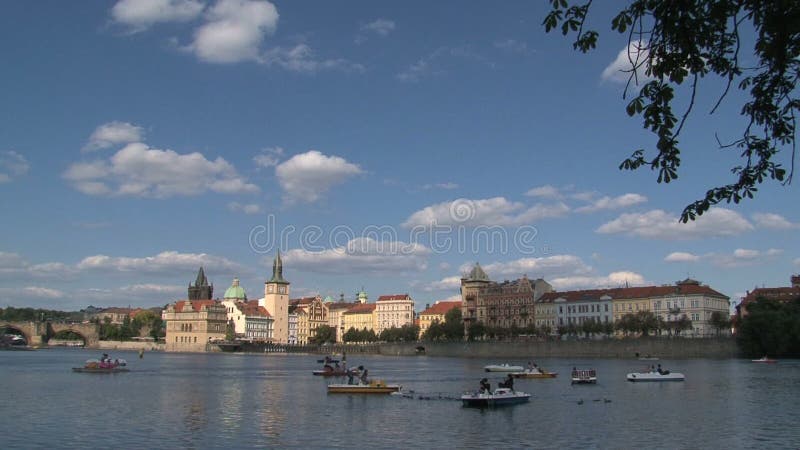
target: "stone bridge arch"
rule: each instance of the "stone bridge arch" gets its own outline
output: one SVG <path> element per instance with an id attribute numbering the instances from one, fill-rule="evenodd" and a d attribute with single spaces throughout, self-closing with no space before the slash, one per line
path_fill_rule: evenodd
<path id="1" fill-rule="evenodd" d="M 53 336 L 61 332 L 71 332 L 83 337 L 86 347 L 97 347 L 99 340 L 99 325 L 91 323 L 49 323 L 47 337 L 48 341 Z"/>
<path id="2" fill-rule="evenodd" d="M 41 345 L 42 339 L 41 341 L 40 327 L 38 327 L 36 322 L 16 322 L 0 320 L 0 329 L 4 329 L 8 328 L 19 332 L 25 339 L 28 345 Z"/>

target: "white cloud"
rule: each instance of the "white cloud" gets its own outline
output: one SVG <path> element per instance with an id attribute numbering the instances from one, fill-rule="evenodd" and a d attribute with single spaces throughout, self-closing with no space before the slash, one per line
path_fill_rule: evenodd
<path id="1" fill-rule="evenodd" d="M 68 279 L 75 275 L 76 271 L 73 267 L 59 262 L 51 262 L 36 264 L 31 264 L 17 253 L 4 252 L 0 251 L 0 278 L 12 280 L 27 279 L 46 279 L 51 280 Z"/>
<path id="2" fill-rule="evenodd" d="M 708 255 L 714 265 L 718 267 L 729 268 L 762 265 L 772 260 L 783 253 L 783 250 L 777 249 L 769 249 L 765 251 L 739 248 L 734 250 L 733 254 L 714 254 Z"/>
<path id="3" fill-rule="evenodd" d="M 753 225 L 736 212 L 722 208 L 713 208 L 695 220 L 687 223 L 680 223 L 677 216 L 673 216 L 662 210 L 653 210 L 648 212 L 623 214 L 617 218 L 600 226 L 595 232 L 603 234 L 625 234 L 643 238 L 669 240 L 683 240 L 712 237 L 735 236 L 754 229 Z"/>
<path id="4" fill-rule="evenodd" d="M 321 59 L 317 58 L 314 51 L 306 44 L 302 43 L 290 48 L 276 47 L 272 48 L 263 54 L 260 60 L 263 64 L 270 66 L 274 65 L 290 71 L 304 73 L 314 73 L 323 70 L 341 70 L 345 72 L 359 73 L 365 70 L 363 65 L 339 58 L 335 59 Z"/>
<path id="5" fill-rule="evenodd" d="M 519 202 L 512 202 L 503 197 L 473 200 L 467 199 L 460 199 L 431 205 L 413 213 L 402 225 L 406 228 L 455 225 L 472 226 L 516 226 L 533 223 L 541 219 L 561 217 L 569 213 L 569 208 L 563 203 L 548 205 L 539 204 L 529 207 Z"/>
<path id="6" fill-rule="evenodd" d="M 90 136 L 88 141 L 82 149 L 81 152 L 90 152 L 112 147 L 116 145 L 137 142 L 142 142 L 144 135 L 143 130 L 141 127 L 125 122 L 114 121 L 98 126 Z"/>
<path id="7" fill-rule="evenodd" d="M 256 166 L 258 170 L 262 168 L 268 168 L 276 166 L 280 162 L 280 158 L 284 155 L 284 149 L 280 147 L 264 148 L 259 154 L 253 157 L 253 161 Z"/>
<path id="8" fill-rule="evenodd" d="M 219 0 L 206 14 L 206 23 L 195 30 L 193 42 L 186 48 L 202 60 L 211 63 L 233 63 L 245 61 L 260 61 L 260 48 L 266 34 L 273 34 L 277 26 L 279 15 L 274 5 L 267 1 L 235 0 Z"/>
<path id="9" fill-rule="evenodd" d="M 604 69 L 601 75 L 602 80 L 618 83 L 627 83 L 634 66 L 644 61 L 648 58 L 648 53 L 646 49 L 641 47 L 641 44 L 638 40 L 630 43 L 627 47 L 621 50 L 614 61 Z M 647 65 L 646 63 L 638 69 L 637 74 L 639 83 L 645 82 L 651 80 L 645 73 Z"/>
<path id="10" fill-rule="evenodd" d="M 397 79 L 403 82 L 417 82 L 426 77 L 438 75 L 445 73 L 445 67 L 450 63 L 457 61 L 466 61 L 482 63 L 488 66 L 493 66 L 485 58 L 478 54 L 468 47 L 464 46 L 458 47 L 439 47 L 427 55 L 422 57 L 413 63 L 396 75 Z"/>
<path id="11" fill-rule="evenodd" d="M 187 288 L 184 286 L 169 285 L 149 284 L 142 284 L 129 285 L 118 288 L 120 291 L 135 294 L 149 294 L 170 295 L 174 296 L 179 295 L 185 292 Z"/>
<path id="12" fill-rule="evenodd" d="M 524 274 L 531 278 L 543 278 L 548 281 L 554 277 L 567 274 L 576 275 L 588 275 L 593 271 L 592 267 L 584 263 L 582 259 L 573 255 L 555 255 L 551 256 L 523 258 L 506 262 L 496 262 L 483 266 L 484 271 L 488 274 L 491 279 L 498 279 L 506 277 L 518 278 Z M 461 272 L 466 273 L 472 268 L 472 264 L 468 263 L 461 266 Z"/>
<path id="13" fill-rule="evenodd" d="M 504 40 L 499 40 L 494 42 L 494 47 L 499 49 L 507 53 L 514 54 L 524 54 L 528 53 L 528 47 L 526 42 L 519 41 L 514 39 L 506 39 Z"/>
<path id="14" fill-rule="evenodd" d="M 17 288 L 13 287 L 0 287 L 0 299 L 4 303 L 11 303 L 18 302 L 21 300 L 50 300 L 63 298 L 65 294 L 61 291 L 56 289 L 34 286 Z"/>
<path id="15" fill-rule="evenodd" d="M 196 0 L 121 0 L 112 7 L 111 16 L 117 22 L 132 27 L 133 31 L 141 31 L 157 23 L 170 22 L 183 22 L 191 20 L 198 16 L 204 8 L 204 3 Z"/>
<path id="16" fill-rule="evenodd" d="M 232 165 L 220 157 L 212 161 L 207 159 L 200 153 L 179 154 L 171 150 L 161 150 L 149 147 L 142 143 L 130 143 L 106 161 L 81 162 L 70 165 L 63 175 L 77 190 L 90 195 L 125 195 L 145 197 L 164 198 L 179 195 L 193 195 L 211 191 L 228 194 L 239 193 L 254 193 L 260 190 L 256 185 L 248 183 L 240 176 Z"/>
<path id="17" fill-rule="evenodd" d="M 694 262 L 699 261 L 701 257 L 687 252 L 674 252 L 667 255 L 664 259 L 664 261 L 669 262 Z"/>
<path id="18" fill-rule="evenodd" d="M 647 198 L 643 195 L 632 193 L 629 193 L 613 198 L 606 196 L 602 197 L 593 201 L 591 204 L 575 209 L 576 212 L 585 213 L 598 212 L 596 211 L 619 209 L 646 202 Z"/>
<path id="19" fill-rule="evenodd" d="M 396 28 L 395 22 L 385 19 L 377 19 L 369 23 L 365 24 L 360 27 L 360 30 L 366 32 L 371 32 L 383 37 L 384 37 L 391 33 Z"/>
<path id="20" fill-rule="evenodd" d="M 461 276 L 451 276 L 440 279 L 442 280 L 427 283 L 422 285 L 422 289 L 426 292 L 439 291 L 450 291 L 456 289 L 460 289 L 461 281 Z"/>
<path id="21" fill-rule="evenodd" d="M 794 223 L 791 222 L 781 215 L 772 213 L 755 213 L 752 217 L 757 227 L 761 228 L 777 230 L 787 230 L 800 228 L 800 224 Z"/>
<path id="22" fill-rule="evenodd" d="M 630 271 L 613 272 L 606 276 L 575 276 L 561 277 L 548 280 L 555 289 L 560 291 L 567 290 L 605 288 L 613 288 L 629 286 L 639 286 L 647 284 L 644 277 L 640 274 Z"/>
<path id="23" fill-rule="evenodd" d="M 422 190 L 428 190 L 436 188 L 437 189 L 451 190 L 459 188 L 459 186 L 457 183 L 449 182 L 444 183 L 426 184 L 422 186 Z"/>
<path id="24" fill-rule="evenodd" d="M 551 185 L 545 185 L 530 189 L 530 190 L 525 193 L 526 196 L 539 197 L 554 199 L 559 199 L 563 197 L 559 189 Z"/>
<path id="25" fill-rule="evenodd" d="M 320 273 L 343 274 L 368 273 L 395 274 L 405 272 L 417 272 L 427 269 L 427 257 L 430 253 L 430 249 L 420 244 L 411 244 L 399 241 L 378 241 L 371 238 L 356 238 L 348 242 L 345 246 L 321 251 L 312 251 L 301 249 L 293 249 L 282 254 L 284 264 L 303 270 Z M 265 264 L 272 265 L 272 259 L 265 260 Z"/>
<path id="26" fill-rule="evenodd" d="M 84 258 L 75 267 L 80 270 L 92 271 L 149 273 L 190 273 L 200 267 L 214 267 L 216 270 L 238 272 L 245 271 L 244 267 L 223 257 L 214 256 L 204 253 L 181 253 L 174 251 L 166 251 L 150 257 L 115 257 L 103 255 L 95 255 Z"/>
<path id="27" fill-rule="evenodd" d="M 358 165 L 351 163 L 338 156 L 327 156 L 316 150 L 312 150 L 305 153 L 295 155 L 277 166 L 275 170 L 278 181 L 285 193 L 283 198 L 290 203 L 295 201 L 310 202 L 316 201 L 333 186 L 344 183 L 350 177 L 364 173 Z"/>
<path id="28" fill-rule="evenodd" d="M 800 267 L 800 258 L 796 258 L 793 262 L 794 265 L 798 267 Z"/>
<path id="29" fill-rule="evenodd" d="M 15 178 L 26 174 L 30 167 L 28 162 L 24 156 L 14 151 L 5 151 L 0 153 L 0 183 L 10 182 Z"/>
<path id="30" fill-rule="evenodd" d="M 227 206 L 230 211 L 238 212 L 242 212 L 246 214 L 251 215 L 257 214 L 261 212 L 261 207 L 257 204 L 241 204 L 237 202 L 230 202 Z"/>

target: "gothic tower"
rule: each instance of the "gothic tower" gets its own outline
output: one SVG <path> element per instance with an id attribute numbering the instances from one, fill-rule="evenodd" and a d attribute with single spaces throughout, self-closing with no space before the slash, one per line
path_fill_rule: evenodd
<path id="1" fill-rule="evenodd" d="M 289 288 L 290 283 L 283 278 L 282 273 L 282 263 L 280 255 L 280 251 L 278 251 L 273 263 L 273 274 L 271 279 L 265 282 L 264 301 L 264 305 L 267 310 L 273 319 L 273 341 L 276 343 L 287 344 L 289 335 L 288 326 Z"/>
<path id="2" fill-rule="evenodd" d="M 213 293 L 213 284 L 209 285 L 208 281 L 204 273 L 203 267 L 201 266 L 198 273 L 194 286 L 190 284 L 188 288 L 188 300 L 211 300 Z"/>

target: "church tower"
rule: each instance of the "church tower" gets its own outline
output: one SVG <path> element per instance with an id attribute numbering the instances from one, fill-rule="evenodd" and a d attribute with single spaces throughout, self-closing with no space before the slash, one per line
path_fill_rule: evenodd
<path id="1" fill-rule="evenodd" d="M 194 286 L 190 284 L 188 288 L 188 300 L 208 300 L 212 299 L 213 291 L 213 284 L 209 285 L 208 281 L 204 273 L 203 267 L 201 266 L 198 273 Z"/>
<path id="2" fill-rule="evenodd" d="M 273 319 L 273 342 L 283 344 L 288 343 L 289 334 L 288 325 L 289 287 L 290 283 L 283 278 L 282 273 L 282 263 L 280 255 L 280 251 L 278 251 L 273 263 L 273 274 L 271 279 L 265 282 L 264 301 L 264 305 L 267 310 Z"/>

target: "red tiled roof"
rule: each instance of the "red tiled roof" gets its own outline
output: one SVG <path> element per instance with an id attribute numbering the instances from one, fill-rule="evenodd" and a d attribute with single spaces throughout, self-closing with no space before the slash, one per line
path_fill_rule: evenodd
<path id="1" fill-rule="evenodd" d="M 376 304 L 372 303 L 367 303 L 363 304 L 358 304 L 354 306 L 342 314 L 362 314 L 371 313 L 376 309 Z"/>
<path id="2" fill-rule="evenodd" d="M 253 300 L 245 303 L 239 303 L 243 306 L 239 309 L 241 309 L 245 315 L 249 316 L 262 317 L 271 317 L 270 313 L 263 306 L 259 306 L 257 300 Z"/>
<path id="3" fill-rule="evenodd" d="M 747 294 L 743 299 L 742 304 L 746 304 L 754 301 L 760 298 L 766 298 L 781 301 L 790 301 L 797 298 L 800 298 L 800 287 L 779 287 L 775 288 L 757 288 Z"/>
<path id="4" fill-rule="evenodd" d="M 329 303 L 328 306 L 329 312 L 330 310 L 349 309 L 361 303 L 347 302 L 336 302 L 334 303 Z"/>
<path id="5" fill-rule="evenodd" d="M 290 299 L 289 304 L 293 306 L 302 305 L 306 305 L 311 303 L 318 297 L 314 296 L 311 296 L 313 297 L 306 297 L 294 299 Z"/>
<path id="6" fill-rule="evenodd" d="M 585 290 L 544 293 L 537 302 L 545 303 L 549 303 L 559 298 L 563 298 L 568 301 L 596 300 L 605 295 L 607 295 L 613 299 L 618 300 L 658 297 L 670 295 L 705 295 L 719 297 L 728 299 L 728 297 L 705 285 L 693 284 L 683 284 L 664 286 L 652 286 L 620 288 Z"/>
<path id="7" fill-rule="evenodd" d="M 200 311 L 204 306 L 206 307 L 211 306 L 219 303 L 214 300 L 183 300 L 176 302 L 175 307 L 175 312 L 183 312 L 184 307 L 187 303 L 191 303 L 192 307 L 194 311 Z"/>
<path id="8" fill-rule="evenodd" d="M 409 300 L 411 299 L 409 295 L 407 294 L 395 294 L 393 295 L 382 295 L 376 300 L 379 301 L 404 300 Z"/>
<path id="9" fill-rule="evenodd" d="M 420 315 L 443 315 L 452 309 L 459 307 L 461 307 L 462 303 L 461 301 L 439 301 L 434 304 L 420 313 Z"/>

